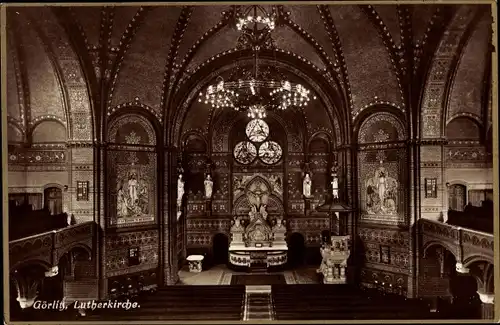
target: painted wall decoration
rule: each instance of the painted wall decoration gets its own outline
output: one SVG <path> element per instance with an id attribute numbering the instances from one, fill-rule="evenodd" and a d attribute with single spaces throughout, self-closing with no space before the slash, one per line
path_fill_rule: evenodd
<path id="1" fill-rule="evenodd" d="M 405 205 L 406 199 L 405 188 L 406 152 L 403 141 L 406 137 L 402 123 L 392 114 L 385 112 L 380 112 L 368 117 L 360 126 L 358 137 L 358 141 L 361 150 L 358 154 L 358 178 L 361 214 L 361 219 L 371 222 L 389 224 L 399 224 L 406 223 L 405 216 Z"/>
<path id="2" fill-rule="evenodd" d="M 377 214 L 388 215 L 395 215 L 397 212 L 397 204 L 398 198 L 397 194 L 398 188 L 398 181 L 389 175 L 386 169 L 382 165 L 376 169 L 372 177 L 369 175 L 365 182 L 364 190 L 366 197 L 366 212 L 373 215 Z"/>
<path id="3" fill-rule="evenodd" d="M 109 225 L 119 227 L 135 225 L 154 222 L 156 214 L 157 168 L 157 156 L 155 150 L 156 139 L 154 130 L 147 119 L 139 115 L 127 114 L 111 123 L 108 138 L 110 142 L 110 149 L 108 153 L 108 187 Z"/>
<path id="4" fill-rule="evenodd" d="M 283 214 L 283 197 L 283 177 L 280 173 L 272 174 L 259 173 L 255 174 L 241 174 L 233 175 L 233 213 L 240 215 L 247 215 L 253 205 L 257 206 L 266 205 L 266 208 L 270 214 Z"/>
<path id="5" fill-rule="evenodd" d="M 110 218 L 110 225 L 121 226 L 127 226 L 131 224 L 154 222 L 155 218 L 156 184 L 156 155 L 153 153 L 128 151 L 124 152 L 116 151 L 108 152 L 109 158 L 109 165 L 112 166 L 109 170 L 110 178 L 111 182 L 109 190 Z"/>

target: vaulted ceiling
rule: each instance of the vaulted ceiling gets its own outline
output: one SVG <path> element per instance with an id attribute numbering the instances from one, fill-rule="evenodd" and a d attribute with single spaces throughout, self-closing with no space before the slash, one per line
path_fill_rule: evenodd
<path id="1" fill-rule="evenodd" d="M 234 26 L 233 14 L 237 8 L 229 5 L 213 6 L 169 6 L 147 7 L 127 6 L 105 7 L 10 7 L 7 14 L 8 46 L 7 65 L 9 140 L 15 142 L 91 141 L 100 138 L 107 117 L 127 107 L 139 106 L 148 111 L 162 124 L 171 124 L 186 95 L 184 88 L 203 68 L 214 69 L 212 65 L 235 52 L 239 34 Z M 442 82 L 444 89 L 440 119 L 444 125 L 441 133 L 453 134 L 460 131 L 445 131 L 446 125 L 455 125 L 458 129 L 475 125 L 480 133 L 471 135 L 477 137 L 491 126 L 491 12 L 489 6 L 469 5 L 329 5 L 286 5 L 264 6 L 269 12 L 276 11 L 279 18 L 278 25 L 272 34 L 278 53 L 297 62 L 296 66 L 300 71 L 308 69 L 324 80 L 318 87 L 327 92 L 338 91 L 344 103 L 332 101 L 338 112 L 334 114 L 341 124 L 351 122 L 365 110 L 375 105 L 386 105 L 408 117 L 409 125 L 413 113 L 427 105 L 425 88 L 438 93 L 432 74 L 447 72 L 447 78 Z M 316 113 L 312 111 L 303 113 L 314 118 Z"/>

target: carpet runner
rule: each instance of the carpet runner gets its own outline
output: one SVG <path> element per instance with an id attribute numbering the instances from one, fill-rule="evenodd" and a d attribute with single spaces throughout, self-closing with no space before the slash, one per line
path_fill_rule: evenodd
<path id="1" fill-rule="evenodd" d="M 232 275 L 231 281 L 231 285 L 244 285 L 248 286 L 253 285 L 273 285 L 286 284 L 285 277 L 281 274 L 262 274 L 260 275 Z"/>
<path id="2" fill-rule="evenodd" d="M 271 285 L 251 285 L 246 287 L 245 304 L 244 308 L 243 319 L 245 321 L 256 321 L 263 320 L 265 321 L 272 320 L 275 318 L 273 316 L 274 312 L 272 304 L 271 291 Z"/>

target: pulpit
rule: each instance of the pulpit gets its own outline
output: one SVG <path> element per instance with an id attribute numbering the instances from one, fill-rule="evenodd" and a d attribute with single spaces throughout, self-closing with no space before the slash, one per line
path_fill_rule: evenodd
<path id="1" fill-rule="evenodd" d="M 258 211 L 257 206 L 253 205 L 249 214 L 249 221 L 245 228 L 239 217 L 235 218 L 234 223 L 231 229 L 231 240 L 229 248 L 229 261 L 231 265 L 238 267 L 243 267 L 251 270 L 267 270 L 271 267 L 286 265 L 288 247 L 285 239 L 286 235 L 286 228 L 282 218 L 278 217 L 271 221 L 268 220 L 268 215 L 265 205 L 261 205 Z M 272 227 L 271 222 L 275 224 Z"/>
<path id="2" fill-rule="evenodd" d="M 331 241 L 320 248 L 322 259 L 320 267 L 317 271 L 317 273 L 323 273 L 323 283 L 328 284 L 346 284 L 346 273 L 347 261 L 350 255 L 350 250 L 349 246 L 350 236 L 331 236 Z"/>

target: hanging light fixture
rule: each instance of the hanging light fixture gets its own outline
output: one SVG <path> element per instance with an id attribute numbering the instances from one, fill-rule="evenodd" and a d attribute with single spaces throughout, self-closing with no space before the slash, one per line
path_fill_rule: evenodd
<path id="1" fill-rule="evenodd" d="M 215 84 L 207 87 L 205 93 L 201 92 L 198 101 L 210 105 L 215 108 L 232 108 L 238 111 L 247 111 L 248 116 L 254 118 L 261 118 L 266 116 L 266 110 L 273 109 L 284 110 L 290 107 L 305 107 L 311 99 L 317 99 L 307 88 L 300 84 L 296 84 L 287 79 L 274 67 L 267 67 L 264 72 L 259 69 L 259 52 L 268 35 L 276 27 L 276 13 L 268 14 L 261 6 L 253 5 L 243 12 L 236 15 L 236 28 L 241 31 L 251 47 L 253 56 L 253 68 L 245 71 L 237 77 L 232 76 L 226 81 L 219 76 Z M 276 76 L 280 78 L 274 79 L 267 76 Z"/>

